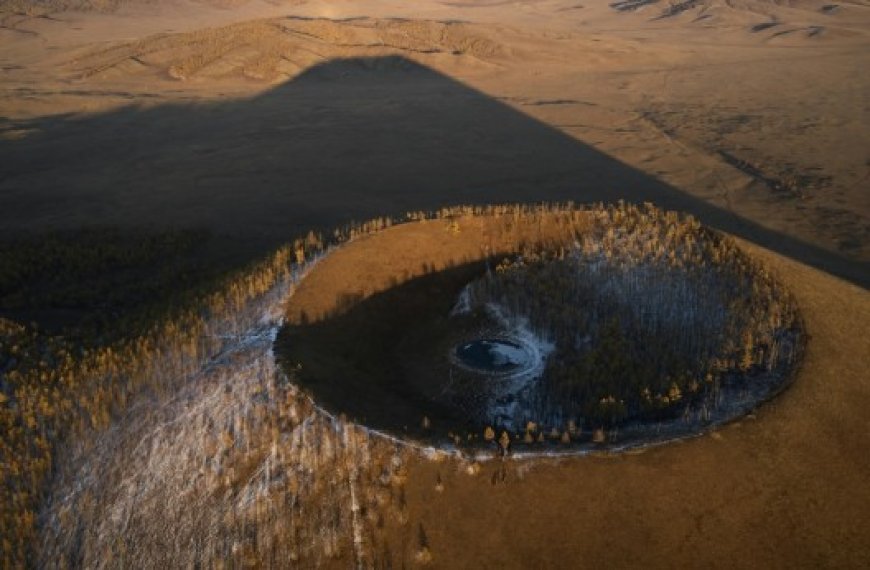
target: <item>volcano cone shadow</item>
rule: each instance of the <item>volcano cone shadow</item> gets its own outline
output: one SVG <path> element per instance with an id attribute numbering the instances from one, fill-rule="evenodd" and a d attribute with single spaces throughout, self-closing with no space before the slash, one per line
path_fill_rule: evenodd
<path id="1" fill-rule="evenodd" d="M 866 287 L 870 284 L 869 264 L 857 262 L 762 227 L 693 197 L 615 159 L 460 82 L 406 58 L 391 56 L 327 61 L 258 96 L 244 100 L 124 108 L 95 116 L 61 116 L 20 122 L 16 127 L 34 132 L 21 140 L 0 140 L 0 227 L 5 233 L 86 226 L 205 228 L 234 237 L 242 258 L 256 258 L 283 241 L 309 229 L 330 229 L 348 221 L 457 204 L 554 201 L 651 201 L 663 207 L 689 212 L 704 222 Z"/>

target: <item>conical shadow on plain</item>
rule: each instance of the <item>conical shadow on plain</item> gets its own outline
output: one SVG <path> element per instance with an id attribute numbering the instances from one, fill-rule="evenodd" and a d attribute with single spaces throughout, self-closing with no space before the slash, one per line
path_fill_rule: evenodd
<path id="1" fill-rule="evenodd" d="M 870 267 L 763 227 L 678 190 L 496 100 L 430 68 L 398 56 L 330 60 L 261 95 L 243 100 L 124 108 L 96 116 L 41 118 L 18 126 L 34 130 L 24 139 L 0 141 L 0 230 L 5 234 L 44 228 L 85 226 L 202 228 L 233 237 L 240 259 L 256 258 L 275 245 L 311 228 L 327 229 L 349 221 L 458 204 L 555 201 L 651 201 L 662 207 L 692 213 L 704 222 L 864 287 L 870 286 Z"/>

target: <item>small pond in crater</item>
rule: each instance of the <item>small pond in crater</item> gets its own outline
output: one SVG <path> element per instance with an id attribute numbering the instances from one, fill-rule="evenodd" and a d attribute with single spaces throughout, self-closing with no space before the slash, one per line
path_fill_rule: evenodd
<path id="1" fill-rule="evenodd" d="M 456 347 L 455 353 L 457 360 L 468 368 L 491 374 L 502 374 L 511 372 L 527 364 L 529 356 L 524 347 L 518 343 L 509 340 L 496 338 L 485 338 L 462 343 Z"/>

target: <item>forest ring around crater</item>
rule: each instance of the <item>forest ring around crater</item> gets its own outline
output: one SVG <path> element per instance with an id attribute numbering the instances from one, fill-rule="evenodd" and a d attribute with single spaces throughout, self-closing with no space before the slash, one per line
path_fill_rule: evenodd
<path id="1" fill-rule="evenodd" d="M 503 446 L 522 453 L 616 451 L 690 437 L 747 414 L 787 386 L 800 365 L 805 339 L 800 313 L 791 295 L 765 268 L 740 249 L 733 240 L 700 225 L 695 219 L 655 209 L 652 205 L 592 205 L 489 206 L 451 210 L 432 219 L 420 214 L 410 221 L 358 236 L 327 255 L 299 284 L 285 307 L 285 324 L 276 341 L 276 356 L 286 373 L 328 411 L 398 437 L 434 445 L 474 449 Z M 498 338 L 534 354 L 534 360 L 493 375 L 457 363 L 458 347 Z"/>

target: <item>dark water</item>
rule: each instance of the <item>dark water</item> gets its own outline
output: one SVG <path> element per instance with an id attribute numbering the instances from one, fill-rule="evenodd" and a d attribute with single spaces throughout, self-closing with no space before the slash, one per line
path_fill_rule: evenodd
<path id="1" fill-rule="evenodd" d="M 516 343 L 502 339 L 481 339 L 457 345 L 456 355 L 459 360 L 468 367 L 488 372 L 507 372 L 522 365 L 526 356 L 522 346 Z"/>

